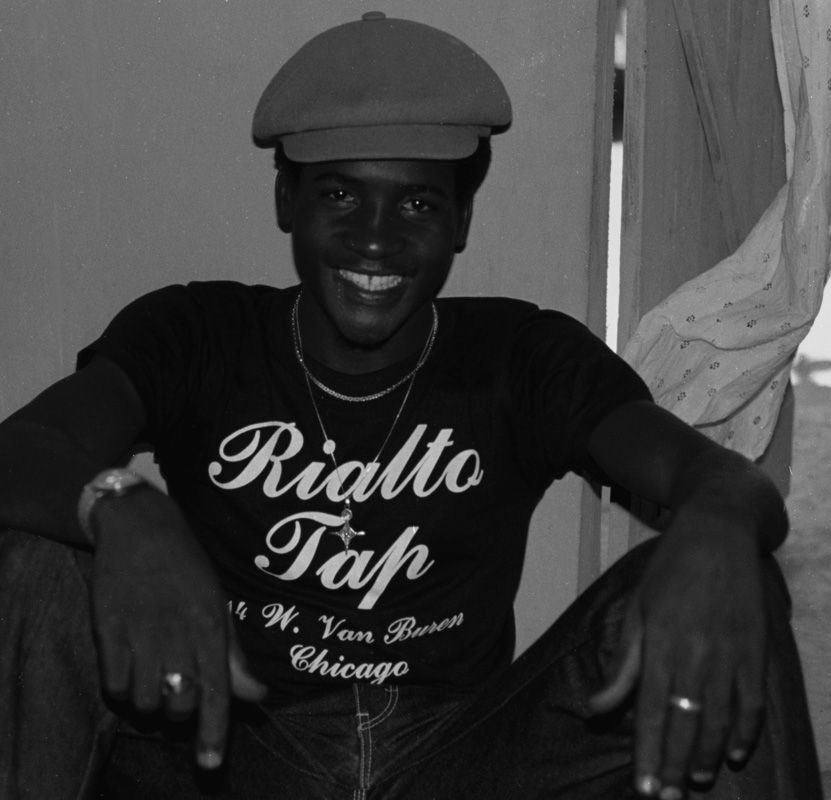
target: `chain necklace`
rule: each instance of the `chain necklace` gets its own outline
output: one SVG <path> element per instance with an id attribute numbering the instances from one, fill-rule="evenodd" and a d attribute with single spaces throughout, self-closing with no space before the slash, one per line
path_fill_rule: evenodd
<path id="1" fill-rule="evenodd" d="M 412 390 L 417 372 L 429 356 L 438 328 L 438 316 L 436 306 L 432 303 L 433 319 L 432 328 L 415 368 L 390 387 L 372 395 L 353 397 L 338 393 L 322 384 L 310 373 L 302 357 L 302 343 L 298 320 L 298 311 L 300 294 L 298 294 L 292 313 L 292 323 L 296 355 L 302 368 L 312 405 L 324 439 L 323 451 L 332 461 L 342 494 L 344 488 L 335 454 L 336 444 L 326 431 L 312 388 L 312 382 L 330 395 L 340 399 L 355 402 L 362 402 L 378 398 L 388 394 L 409 380 L 406 392 L 385 438 L 375 456 L 362 470 L 350 489 L 344 495 L 344 506 L 341 512 L 342 527 L 330 532 L 340 538 L 344 545 L 345 550 L 349 551 L 351 541 L 356 537 L 365 535 L 363 531 L 355 530 L 351 524 L 353 513 L 351 507 L 351 497 L 365 478 L 373 464 L 377 464 L 400 418 Z"/>
<path id="2" fill-rule="evenodd" d="M 311 381 L 324 392 L 338 399 L 350 402 L 365 402 L 377 399 L 390 393 L 412 379 L 430 355 L 436 336 L 438 328 L 438 314 L 435 302 L 431 304 L 433 319 L 430 333 L 428 339 L 414 368 L 408 373 L 388 387 L 372 394 L 361 396 L 352 396 L 341 393 L 327 386 L 309 371 L 302 354 L 302 343 L 300 337 L 298 318 L 299 303 L 302 293 L 300 291 L 293 305 L 292 314 L 292 326 L 295 354 L 305 374 L 307 381 Z"/>

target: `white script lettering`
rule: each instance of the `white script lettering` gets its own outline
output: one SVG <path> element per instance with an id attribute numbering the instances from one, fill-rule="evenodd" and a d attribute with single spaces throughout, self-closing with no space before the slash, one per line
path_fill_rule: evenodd
<path id="1" fill-rule="evenodd" d="M 273 603 L 263 607 L 262 612 L 262 616 L 268 620 L 263 627 L 269 627 L 278 624 L 284 632 L 291 622 L 298 614 L 294 605 L 289 608 L 285 608 L 281 603 Z"/>
<path id="2" fill-rule="evenodd" d="M 331 502 L 340 502 L 349 494 L 355 502 L 364 502 L 378 490 L 384 499 L 393 499 L 410 484 L 416 497 L 427 497 L 444 485 L 450 492 L 461 493 L 481 483 L 483 475 L 478 451 L 470 449 L 459 452 L 435 475 L 440 459 L 453 446 L 452 429 L 441 429 L 433 441 L 422 445 L 428 425 L 419 424 L 383 470 L 378 462 L 347 461 L 325 474 L 330 465 L 322 461 L 311 461 L 292 477 L 286 474 L 285 465 L 300 454 L 304 446 L 304 437 L 294 423 L 271 421 L 246 426 L 224 438 L 219 447 L 219 460 L 210 462 L 208 469 L 210 479 L 217 487 L 229 490 L 241 488 L 261 478 L 264 495 L 271 498 L 281 496 L 293 489 L 300 500 L 309 500 L 322 492 Z M 219 480 L 228 465 L 242 465 L 235 477 Z M 420 447 L 424 452 L 414 465 L 410 465 Z"/>
<path id="3" fill-rule="evenodd" d="M 337 554 L 326 560 L 315 572 L 326 589 L 335 590 L 344 586 L 356 590 L 370 586 L 357 607 L 362 610 L 372 609 L 395 575 L 406 567 L 405 575 L 410 580 L 416 580 L 425 574 L 434 564 L 426 545 L 410 545 L 419 528 L 410 525 L 381 556 L 376 558 L 376 551 L 351 549 Z M 255 565 L 264 572 L 283 581 L 297 580 L 309 569 L 317 552 L 318 545 L 327 528 L 339 528 L 343 523 L 342 517 L 320 512 L 302 512 L 288 517 L 273 527 L 266 537 L 267 548 L 277 555 L 293 555 L 293 560 L 283 572 L 272 572 L 270 557 L 263 555 L 256 556 Z M 319 522 L 318 527 L 302 542 L 302 521 Z M 293 531 L 285 544 L 279 545 L 275 542 L 276 536 L 293 523 Z"/>
<path id="4" fill-rule="evenodd" d="M 341 618 L 336 623 L 333 616 L 322 615 L 319 619 L 324 625 L 323 639 L 328 638 L 334 634 L 341 642 L 354 641 L 362 641 L 368 643 L 374 643 L 374 638 L 371 631 L 357 631 L 342 627 L 345 620 Z"/>
<path id="5" fill-rule="evenodd" d="M 449 629 L 462 624 L 464 620 L 464 614 L 460 613 L 445 619 L 438 623 L 434 622 L 427 625 L 417 626 L 415 618 L 411 616 L 400 618 L 389 625 L 384 640 L 387 645 L 399 641 L 404 641 Z"/>
<path id="6" fill-rule="evenodd" d="M 357 664 L 350 662 L 345 662 L 344 657 L 340 656 L 337 661 L 331 662 L 327 660 L 328 650 L 324 649 L 319 654 L 314 646 L 295 645 L 291 648 L 290 653 L 292 666 L 298 671 L 312 673 L 317 672 L 322 675 L 367 681 L 376 685 L 381 685 L 390 675 L 400 677 L 410 671 L 407 661 L 374 663 L 368 662 Z"/>

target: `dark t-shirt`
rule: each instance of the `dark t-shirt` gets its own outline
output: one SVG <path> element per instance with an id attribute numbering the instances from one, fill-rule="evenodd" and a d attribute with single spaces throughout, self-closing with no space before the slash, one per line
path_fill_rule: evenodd
<path id="1" fill-rule="evenodd" d="M 144 403 L 148 419 L 144 437 L 153 447 L 167 484 L 209 553 L 226 588 L 238 635 L 255 674 L 283 694 L 294 695 L 353 682 L 404 683 L 468 690 L 510 663 L 514 642 L 513 598 L 518 587 L 530 517 L 545 487 L 570 470 L 597 473 L 587 452 L 587 440 L 596 423 L 622 402 L 650 397 L 647 389 L 633 371 L 575 319 L 519 301 L 500 299 L 440 299 L 437 339 L 379 459 L 369 469 L 401 405 L 407 386 L 370 402 L 346 402 L 315 390 L 315 398 L 328 435 L 335 441 L 338 470 L 323 449 L 324 437 L 292 344 L 290 313 L 298 290 L 213 282 L 168 287 L 143 297 L 122 310 L 99 339 L 78 356 L 81 366 L 95 353 L 106 355 L 128 374 Z M 387 387 L 414 366 L 415 358 L 367 376 L 344 375 L 307 361 L 314 374 L 333 389 L 355 396 Z M 364 533 L 346 550 L 338 535 L 344 494 L 360 481 L 352 496 L 353 528 Z"/>

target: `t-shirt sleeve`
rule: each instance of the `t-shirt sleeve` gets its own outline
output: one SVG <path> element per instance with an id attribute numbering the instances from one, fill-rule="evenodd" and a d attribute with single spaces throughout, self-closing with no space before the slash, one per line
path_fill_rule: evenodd
<path id="1" fill-rule="evenodd" d="M 205 352 L 206 327 L 204 310 L 186 286 L 174 285 L 149 293 L 132 302 L 116 315 L 99 338 L 78 353 L 77 368 L 81 368 L 97 354 L 107 357 L 126 373 L 142 400 L 147 416 L 147 425 L 141 437 L 154 445 L 163 433 L 181 425 L 188 415 L 189 399 L 195 396 L 195 392 L 208 390 L 212 367 Z"/>
<path id="2" fill-rule="evenodd" d="M 588 453 L 588 441 L 596 425 L 615 408 L 634 400 L 652 400 L 649 390 L 634 370 L 582 324 L 572 318 L 557 312 L 541 311 L 532 315 L 518 327 L 509 360 L 509 392 L 512 411 L 518 428 L 517 435 L 523 465 L 531 472 L 532 480 L 538 479 L 545 485 L 571 471 L 584 472 L 601 481 L 606 478 Z"/>

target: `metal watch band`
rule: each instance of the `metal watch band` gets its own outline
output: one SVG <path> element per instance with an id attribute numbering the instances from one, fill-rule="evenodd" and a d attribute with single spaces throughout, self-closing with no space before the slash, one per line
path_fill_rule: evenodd
<path id="1" fill-rule="evenodd" d="M 122 497 L 139 487 L 150 484 L 144 477 L 132 470 L 124 468 L 111 468 L 98 473 L 92 480 L 85 485 L 79 498 L 77 509 L 77 516 L 80 528 L 90 542 L 95 545 L 95 535 L 92 524 L 92 513 L 98 501 L 104 497 Z"/>

